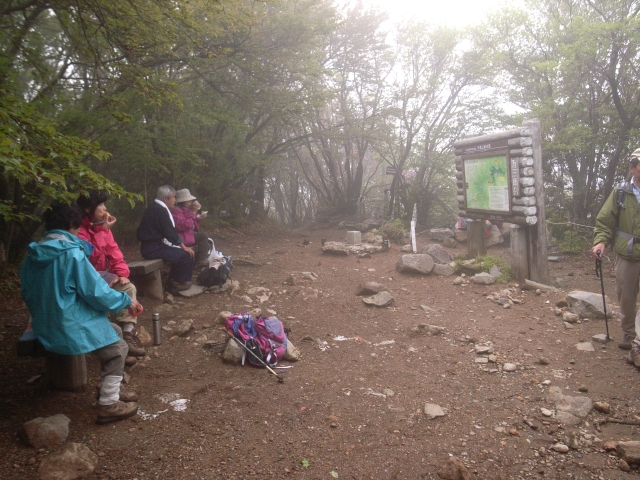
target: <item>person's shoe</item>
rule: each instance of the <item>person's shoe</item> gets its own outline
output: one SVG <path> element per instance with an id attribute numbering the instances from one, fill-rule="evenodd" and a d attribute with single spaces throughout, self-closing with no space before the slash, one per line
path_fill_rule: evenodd
<path id="1" fill-rule="evenodd" d="M 137 359 L 136 357 L 131 356 L 127 356 L 125 359 L 125 366 L 130 367 L 136 364 L 138 360 Z"/>
<path id="2" fill-rule="evenodd" d="M 146 354 L 145 349 L 143 348 L 138 336 L 137 331 L 133 330 L 134 331 L 123 331 L 123 338 L 129 347 L 128 354 L 129 355 L 137 357 L 144 357 Z"/>
<path id="3" fill-rule="evenodd" d="M 111 405 L 98 405 L 97 424 L 104 424 L 129 418 L 137 413 L 138 407 L 137 403 L 133 402 L 126 403 L 122 401 L 119 401 Z"/>
<path id="4" fill-rule="evenodd" d="M 640 369 L 640 347 L 634 344 L 627 358 L 627 362 L 630 364 L 634 365 L 635 367 Z"/>
<path id="5" fill-rule="evenodd" d="M 174 280 L 170 280 L 170 283 L 172 287 L 175 291 L 183 291 L 187 290 L 192 286 L 192 282 L 178 282 Z"/>
<path id="6" fill-rule="evenodd" d="M 635 337 L 628 335 L 624 335 L 624 337 L 623 341 L 618 344 L 618 348 L 622 349 L 623 350 L 631 350 L 632 348 L 632 344 Z"/>

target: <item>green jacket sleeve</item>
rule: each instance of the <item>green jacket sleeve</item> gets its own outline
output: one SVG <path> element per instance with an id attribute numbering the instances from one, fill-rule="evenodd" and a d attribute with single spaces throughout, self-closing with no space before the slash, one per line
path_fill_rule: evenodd
<path id="1" fill-rule="evenodd" d="M 610 242 L 615 226 L 617 211 L 616 199 L 617 193 L 617 188 L 614 189 L 606 201 L 596 218 L 596 225 L 595 227 L 593 244 L 594 246 L 600 243 L 604 243 L 606 246 L 610 246 Z"/>

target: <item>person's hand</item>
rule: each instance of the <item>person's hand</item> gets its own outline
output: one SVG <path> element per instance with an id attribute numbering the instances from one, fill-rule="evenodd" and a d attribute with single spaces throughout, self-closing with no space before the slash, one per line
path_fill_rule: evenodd
<path id="1" fill-rule="evenodd" d="M 593 247 L 592 252 L 594 256 L 595 257 L 599 259 L 601 258 L 604 253 L 605 249 L 605 244 L 601 242 Z"/>
<path id="2" fill-rule="evenodd" d="M 116 217 L 113 216 L 107 213 L 105 213 L 105 220 L 103 224 L 102 223 L 103 228 L 107 229 L 111 229 L 111 228 L 116 222 Z"/>
<path id="3" fill-rule="evenodd" d="M 116 283 L 119 283 L 123 285 L 129 284 L 130 282 L 129 278 L 121 276 L 120 276 L 116 279 Z"/>
<path id="4" fill-rule="evenodd" d="M 188 253 L 192 258 L 195 256 L 195 252 L 190 248 L 184 245 L 184 242 L 181 246 L 182 250 Z"/>
<path id="5" fill-rule="evenodd" d="M 143 306 L 136 300 L 132 300 L 132 302 L 128 309 L 128 313 L 133 316 L 135 316 L 139 314 L 143 311 Z"/>
<path id="6" fill-rule="evenodd" d="M 200 219 L 203 219 L 207 217 L 208 212 L 203 212 L 199 214 L 196 216 Z"/>

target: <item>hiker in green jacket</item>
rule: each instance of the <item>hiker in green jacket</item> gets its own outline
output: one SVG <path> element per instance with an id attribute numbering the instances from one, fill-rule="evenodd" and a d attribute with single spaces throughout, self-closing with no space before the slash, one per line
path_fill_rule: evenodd
<path id="1" fill-rule="evenodd" d="M 640 147 L 632 153 L 630 161 L 630 172 L 631 180 L 620 184 L 615 188 L 603 206 L 597 217 L 592 252 L 598 258 L 602 257 L 606 246 L 610 246 L 613 238 L 613 249 L 615 254 L 616 291 L 620 309 L 620 320 L 624 338 L 618 345 L 620 349 L 631 350 L 627 361 L 640 369 L 640 339 L 637 335 L 640 330 L 640 316 L 637 311 L 636 302 L 639 291 L 640 271 Z"/>

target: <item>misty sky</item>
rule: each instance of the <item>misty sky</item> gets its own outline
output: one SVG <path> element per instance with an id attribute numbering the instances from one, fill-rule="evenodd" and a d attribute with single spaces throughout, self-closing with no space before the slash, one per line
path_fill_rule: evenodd
<path id="1" fill-rule="evenodd" d="M 453 26 L 462 26 L 475 23 L 481 19 L 485 14 L 497 9 L 506 4 L 521 4 L 521 0 L 363 0 L 364 3 L 379 5 L 383 9 L 390 13 L 394 21 L 403 18 L 419 18 L 435 23 L 443 23 Z"/>

